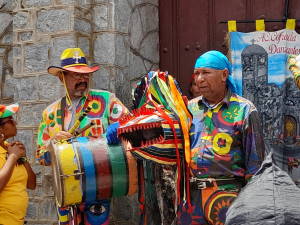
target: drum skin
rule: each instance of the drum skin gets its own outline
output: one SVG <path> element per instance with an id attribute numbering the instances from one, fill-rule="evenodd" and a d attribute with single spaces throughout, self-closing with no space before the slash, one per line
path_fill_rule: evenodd
<path id="1" fill-rule="evenodd" d="M 96 200 L 107 199 L 114 197 L 118 197 L 126 195 L 131 195 L 137 193 L 138 182 L 136 161 L 130 152 L 124 150 L 123 146 L 117 145 L 107 145 L 106 139 L 102 138 L 82 137 L 78 137 L 58 142 L 51 142 L 50 148 L 54 181 L 54 188 L 57 204 L 61 207 L 77 204 L 84 202 L 92 202 Z"/>

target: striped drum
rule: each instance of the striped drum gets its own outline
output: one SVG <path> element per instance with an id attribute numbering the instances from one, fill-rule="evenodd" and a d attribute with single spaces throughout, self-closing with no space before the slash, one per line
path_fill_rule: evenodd
<path id="1" fill-rule="evenodd" d="M 125 151 L 123 147 L 119 145 L 107 145 L 106 139 L 102 138 L 79 137 L 60 142 L 52 142 L 50 147 L 51 151 L 52 168 L 54 177 L 54 190 L 57 202 L 60 207 L 76 204 L 83 202 L 93 202 L 94 200 L 107 199 L 112 197 L 116 197 L 134 194 L 137 190 L 138 183 L 137 178 L 137 169 L 135 160 L 128 151 Z"/>

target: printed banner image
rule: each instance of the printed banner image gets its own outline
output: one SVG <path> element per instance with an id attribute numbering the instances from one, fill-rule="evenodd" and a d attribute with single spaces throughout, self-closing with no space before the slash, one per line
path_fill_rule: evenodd
<path id="1" fill-rule="evenodd" d="M 284 143 L 282 149 L 277 151 L 283 151 L 287 152 L 300 151 L 300 91 L 295 83 L 292 75 L 287 66 L 287 58 L 289 54 L 300 55 L 300 35 L 294 30 L 283 29 L 275 32 L 257 31 L 248 33 L 234 32 L 230 32 L 230 50 L 231 60 L 233 67 L 233 76 L 237 84 L 239 94 L 253 102 L 259 112 L 261 117 L 264 137 L 268 143 L 275 145 L 275 143 Z M 293 170 L 295 178 L 300 181 L 300 169 Z M 283 165 L 287 165 L 286 159 L 281 159 Z"/>

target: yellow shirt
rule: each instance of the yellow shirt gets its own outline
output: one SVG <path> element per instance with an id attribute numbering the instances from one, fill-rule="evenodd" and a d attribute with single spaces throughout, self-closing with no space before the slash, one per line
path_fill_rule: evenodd
<path id="1" fill-rule="evenodd" d="M 0 225 L 19 225 L 24 224 L 24 218 L 26 214 L 28 203 L 28 195 L 26 190 L 28 175 L 26 169 L 23 165 L 16 165 L 12 173 L 12 175 L 8 182 L 4 188 L 0 193 Z M 4 148 L 0 146 L 0 168 L 2 168 L 6 161 L 7 152 Z"/>

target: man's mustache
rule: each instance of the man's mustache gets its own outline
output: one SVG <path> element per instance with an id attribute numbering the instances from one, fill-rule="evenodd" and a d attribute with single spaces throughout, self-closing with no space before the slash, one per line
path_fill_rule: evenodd
<path id="1" fill-rule="evenodd" d="M 79 82 L 81 83 L 77 83 L 75 86 L 75 88 L 76 90 L 79 86 L 84 85 L 85 85 L 86 88 L 88 84 L 86 83 L 88 82 Z"/>

